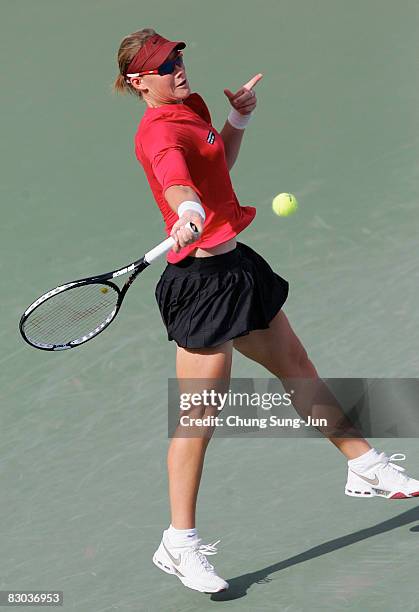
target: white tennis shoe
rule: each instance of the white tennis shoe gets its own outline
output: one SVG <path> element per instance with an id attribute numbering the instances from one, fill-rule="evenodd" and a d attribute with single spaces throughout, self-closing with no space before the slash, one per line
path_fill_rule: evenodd
<path id="1" fill-rule="evenodd" d="M 368 498 L 368 497 L 379 496 L 389 499 L 402 499 L 414 497 L 419 497 L 419 480 L 408 477 L 404 468 L 391 462 L 392 461 L 402 461 L 406 459 L 405 454 L 397 453 L 387 457 L 385 453 L 381 453 L 376 464 L 372 465 L 366 472 L 357 472 L 348 466 L 348 476 L 345 490 L 345 494 L 350 496 Z"/>
<path id="2" fill-rule="evenodd" d="M 175 547 L 171 545 L 166 531 L 164 531 L 161 543 L 153 557 L 153 561 L 155 565 L 166 573 L 176 575 L 186 587 L 202 592 L 213 593 L 226 590 L 229 586 L 228 583 L 217 575 L 214 568 L 207 560 L 206 555 L 212 555 L 218 553 L 215 547 L 219 542 L 219 540 L 211 544 L 201 544 L 202 540 L 197 538 L 195 544 L 184 547 Z"/>

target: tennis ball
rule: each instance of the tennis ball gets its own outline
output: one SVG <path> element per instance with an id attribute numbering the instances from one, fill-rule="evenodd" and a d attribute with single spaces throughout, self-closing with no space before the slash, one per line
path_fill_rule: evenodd
<path id="1" fill-rule="evenodd" d="M 102 287 L 101 290 L 102 293 L 106 294 L 108 292 L 108 288 L 106 287 Z"/>
<path id="2" fill-rule="evenodd" d="M 285 193 L 281 193 L 274 198 L 272 202 L 272 208 L 275 214 L 282 216 L 288 216 L 295 213 L 298 207 L 298 203 L 296 198 L 293 194 Z"/>

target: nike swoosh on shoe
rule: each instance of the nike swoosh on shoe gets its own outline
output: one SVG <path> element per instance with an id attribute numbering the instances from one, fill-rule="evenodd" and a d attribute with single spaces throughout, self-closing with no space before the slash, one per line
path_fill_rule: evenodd
<path id="1" fill-rule="evenodd" d="M 165 550 L 171 560 L 174 564 L 175 566 L 179 566 L 181 562 L 181 556 L 179 555 L 180 556 L 176 558 L 171 554 L 163 542 L 163 543 L 162 543 Z"/>
<path id="2" fill-rule="evenodd" d="M 375 475 L 374 479 L 371 479 L 356 472 L 352 470 L 352 472 L 365 481 L 370 484 L 374 486 L 378 485 L 379 484 L 379 480 L 375 473 Z"/>

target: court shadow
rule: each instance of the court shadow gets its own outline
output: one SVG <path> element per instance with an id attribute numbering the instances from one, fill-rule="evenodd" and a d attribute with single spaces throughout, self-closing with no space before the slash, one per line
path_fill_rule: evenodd
<path id="1" fill-rule="evenodd" d="M 227 579 L 230 585 L 227 591 L 220 593 L 211 594 L 211 600 L 216 601 L 225 601 L 237 599 L 246 596 L 248 588 L 254 584 L 262 584 L 270 581 L 269 575 L 278 572 L 287 568 L 338 550 L 379 534 L 384 533 L 419 520 L 419 506 L 416 507 L 388 520 L 382 522 L 374 526 L 328 541 L 289 558 L 254 572 Z M 414 526 L 409 531 L 417 531 L 419 526 Z"/>

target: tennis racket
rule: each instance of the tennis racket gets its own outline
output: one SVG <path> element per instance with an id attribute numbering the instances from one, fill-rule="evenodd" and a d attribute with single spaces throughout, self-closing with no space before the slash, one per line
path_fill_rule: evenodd
<path id="1" fill-rule="evenodd" d="M 169 250 L 176 243 L 173 238 L 169 237 L 148 252 L 140 259 L 120 269 L 100 275 L 73 281 L 57 287 L 43 294 L 28 307 L 20 319 L 19 328 L 24 340 L 35 348 L 50 351 L 58 351 L 73 348 L 85 343 L 104 331 L 115 318 L 119 311 L 124 298 L 129 288 L 138 275 L 156 259 Z M 197 227 L 190 222 L 184 226 L 191 230 L 195 237 L 200 236 Z M 130 274 L 121 288 L 116 284 L 115 279 L 127 274 Z"/>

